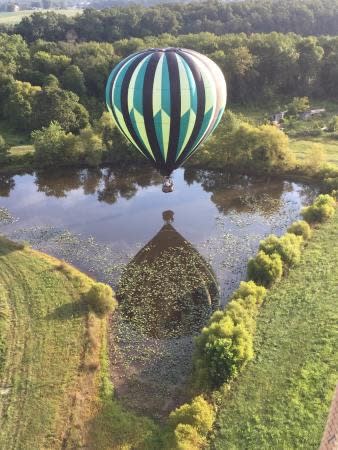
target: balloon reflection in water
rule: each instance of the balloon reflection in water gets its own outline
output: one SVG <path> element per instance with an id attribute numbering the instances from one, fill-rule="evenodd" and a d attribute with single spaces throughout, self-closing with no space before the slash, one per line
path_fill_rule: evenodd
<path id="1" fill-rule="evenodd" d="M 125 269 L 120 280 L 117 293 L 121 314 L 142 334 L 156 338 L 188 336 L 198 332 L 205 323 L 212 312 L 219 305 L 219 287 L 213 270 L 207 262 L 189 242 L 177 232 L 173 226 L 174 215 L 173 211 L 164 211 L 163 216 L 165 223 L 161 229 L 148 244 L 143 247 Z"/>

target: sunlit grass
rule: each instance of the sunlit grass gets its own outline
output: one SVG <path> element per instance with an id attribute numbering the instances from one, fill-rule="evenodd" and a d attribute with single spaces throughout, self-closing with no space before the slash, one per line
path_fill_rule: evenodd
<path id="1" fill-rule="evenodd" d="M 34 146 L 32 145 L 21 145 L 19 146 L 14 146 L 10 148 L 10 155 L 13 156 L 21 156 L 34 153 Z"/>
<path id="2" fill-rule="evenodd" d="M 290 148 L 295 154 L 296 158 L 304 162 L 311 154 L 318 144 L 322 145 L 323 149 L 325 153 L 326 161 L 330 163 L 334 164 L 338 166 L 338 140 L 328 138 L 320 137 L 319 138 L 303 139 L 290 139 Z"/>
<path id="3" fill-rule="evenodd" d="M 0 316 L 4 310 L 7 315 L 0 320 L 0 448 L 7 449 L 19 447 L 27 449 L 60 448 L 65 435 L 68 440 L 73 437 L 73 420 L 77 421 L 77 429 L 81 431 L 81 417 L 88 415 L 88 407 L 81 407 L 82 397 L 89 406 L 90 402 L 86 397 L 95 391 L 95 383 L 83 368 L 87 362 L 88 349 L 94 332 L 99 334 L 99 320 L 89 316 L 82 297 L 94 281 L 69 266 L 20 244 L 16 244 L 0 237 Z"/>
<path id="4" fill-rule="evenodd" d="M 25 17 L 29 16 L 35 12 L 37 12 L 36 10 L 23 10 L 15 12 L 0 12 L 0 25 L 14 25 L 18 23 Z M 82 9 L 51 9 L 47 10 L 39 10 L 38 12 L 44 12 L 42 13 L 53 12 L 71 17 L 82 13 Z"/>
<path id="5" fill-rule="evenodd" d="M 337 302 L 338 294 L 338 245 L 338 214 L 333 220 L 316 231 L 313 238 L 304 251 L 300 265 L 290 271 L 289 275 L 270 291 L 257 323 L 256 350 L 255 359 L 232 386 L 229 392 L 222 396 L 216 435 L 213 449 L 300 449 L 313 450 L 318 448 L 324 429 L 334 388 L 337 378 L 338 354 L 336 350 L 338 346 L 337 328 L 338 318 Z"/>

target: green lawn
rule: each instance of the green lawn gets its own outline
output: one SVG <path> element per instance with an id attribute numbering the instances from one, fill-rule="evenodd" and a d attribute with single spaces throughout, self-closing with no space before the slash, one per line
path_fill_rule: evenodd
<path id="1" fill-rule="evenodd" d="M 87 448 L 100 450 L 122 448 L 158 449 L 159 430 L 152 420 L 125 411 L 114 398 L 109 379 L 108 356 L 106 345 L 106 320 L 100 320 L 88 312 L 82 298 L 93 281 L 75 269 L 53 258 L 0 237 L 0 448 L 8 450 L 15 449 L 33 450 Z"/>
<path id="2" fill-rule="evenodd" d="M 89 372 L 85 370 L 87 359 L 94 357 L 89 354 L 88 326 L 92 327 L 91 333 L 96 332 L 100 333 L 100 321 L 88 314 L 82 298 L 84 290 L 88 290 L 92 280 L 70 267 L 50 257 L 0 238 L 0 448 L 8 450 L 13 449 L 24 449 L 31 450 L 69 448 L 67 442 L 78 443 L 76 434 L 78 429 L 85 436 L 81 425 L 90 414 L 89 406 L 97 394 L 97 384 L 94 371 Z"/>
<path id="3" fill-rule="evenodd" d="M 301 139 L 290 139 L 290 148 L 294 153 L 297 159 L 301 160 L 305 160 L 311 154 L 312 150 L 318 146 L 318 144 L 322 145 L 325 152 L 326 161 L 338 166 L 338 140 L 322 137 L 317 138 Z"/>
<path id="4" fill-rule="evenodd" d="M 11 12 L 0 12 L 0 25 L 14 25 L 20 22 L 22 18 L 30 15 L 38 11 L 28 10 L 21 10 L 23 11 Z M 63 14 L 70 17 L 83 13 L 81 9 L 51 9 L 49 10 L 39 10 L 39 12 L 44 12 L 44 13 L 53 11 L 59 14 Z"/>
<path id="5" fill-rule="evenodd" d="M 12 146 L 9 151 L 11 156 L 23 156 L 29 154 L 33 154 L 34 152 L 34 146 L 32 145 L 23 145 L 19 146 Z"/>
<path id="6" fill-rule="evenodd" d="M 335 384 L 337 380 L 338 356 L 338 305 L 338 213 L 331 222 L 320 227 L 304 251 L 301 263 L 297 268 L 291 270 L 289 275 L 270 291 L 258 319 L 256 341 L 256 355 L 254 361 L 247 366 L 241 375 L 232 385 L 230 391 L 222 396 L 215 434 L 212 444 L 213 448 L 225 450 L 264 449 L 295 449 L 314 450 L 318 448 L 324 429 Z"/>

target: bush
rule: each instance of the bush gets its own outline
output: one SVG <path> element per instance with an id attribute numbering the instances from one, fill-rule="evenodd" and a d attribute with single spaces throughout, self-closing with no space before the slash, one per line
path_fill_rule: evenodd
<path id="1" fill-rule="evenodd" d="M 270 255 L 267 254 L 263 251 L 259 251 L 256 257 L 251 259 L 248 264 L 248 278 L 256 283 L 267 287 L 271 286 L 273 282 L 276 282 L 280 280 L 282 276 L 283 270 L 282 260 L 279 254 L 274 253 Z"/>
<path id="2" fill-rule="evenodd" d="M 317 197 L 312 205 L 304 208 L 301 210 L 301 214 L 306 222 L 311 223 L 320 222 L 324 222 L 330 219 L 334 215 L 335 209 L 335 199 L 327 194 L 322 194 Z"/>
<path id="3" fill-rule="evenodd" d="M 312 235 L 312 231 L 309 225 L 306 221 L 302 220 L 300 220 L 295 222 L 287 229 L 288 233 L 294 234 L 297 236 L 302 236 L 303 240 L 308 240 L 310 239 Z"/>
<path id="4" fill-rule="evenodd" d="M 4 138 L 0 135 L 0 164 L 5 162 L 7 160 L 8 154 L 8 146 L 7 146 Z"/>
<path id="5" fill-rule="evenodd" d="M 35 149 L 35 159 L 39 166 L 46 167 L 56 165 L 67 165 L 78 162 L 81 155 L 81 151 L 78 146 L 76 137 L 71 133 L 66 133 L 62 128 L 58 122 L 52 122 L 49 126 L 32 132 L 32 137 Z"/>
<path id="6" fill-rule="evenodd" d="M 270 235 L 264 240 L 260 242 L 259 250 L 261 250 L 268 255 L 279 254 L 284 264 L 288 266 L 291 266 L 299 263 L 301 254 L 301 247 L 303 240 L 302 236 L 297 236 L 294 234 L 287 233 L 280 238 L 274 235 Z"/>
<path id="7" fill-rule="evenodd" d="M 102 283 L 95 283 L 91 288 L 87 294 L 87 301 L 90 308 L 100 317 L 101 317 L 115 310 L 117 304 L 114 293 L 110 286 Z"/>
<path id="8" fill-rule="evenodd" d="M 173 429 L 175 429 L 176 441 L 178 448 L 187 448 L 187 447 L 182 446 L 183 441 L 192 439 L 199 441 L 197 434 L 202 438 L 206 436 L 213 426 L 215 419 L 215 412 L 213 406 L 208 403 L 200 394 L 199 396 L 194 398 L 191 403 L 187 403 L 183 405 L 171 412 L 168 421 L 168 425 Z M 186 428 L 187 425 L 192 428 Z M 185 427 L 181 428 L 183 424 Z"/>
<path id="9" fill-rule="evenodd" d="M 206 442 L 206 437 L 200 435 L 194 427 L 190 425 L 179 423 L 174 431 L 175 439 L 175 445 L 178 450 L 195 450 L 205 448 Z"/>
<path id="10" fill-rule="evenodd" d="M 194 374 L 195 382 L 197 387 L 218 387 L 223 383 L 235 377 L 243 366 L 253 357 L 253 341 L 248 322 L 248 314 L 243 307 L 235 310 L 231 308 L 223 312 L 220 311 L 213 314 L 208 325 L 196 339 L 196 347 L 194 357 Z M 244 317 L 239 317 L 242 311 Z"/>
<path id="11" fill-rule="evenodd" d="M 254 281 L 249 281 L 245 282 L 243 280 L 240 284 L 239 288 L 233 293 L 232 298 L 233 299 L 241 299 L 245 301 L 247 299 L 254 298 L 255 300 L 255 304 L 259 306 L 260 305 L 261 305 L 265 297 L 266 293 L 266 289 L 262 286 L 257 285 Z"/>

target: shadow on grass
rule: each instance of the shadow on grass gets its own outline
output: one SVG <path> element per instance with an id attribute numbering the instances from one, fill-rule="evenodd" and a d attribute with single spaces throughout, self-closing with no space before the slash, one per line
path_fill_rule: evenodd
<path id="1" fill-rule="evenodd" d="M 164 448 L 160 428 L 156 423 L 147 417 L 135 414 L 122 407 L 117 400 L 113 399 L 106 399 L 102 404 L 96 415 L 87 425 L 89 432 L 89 440 L 90 448 L 94 450 L 107 450 L 113 448 L 133 448 L 143 450 L 155 450 Z"/>
<path id="2" fill-rule="evenodd" d="M 81 317 L 85 315 L 88 311 L 88 307 L 84 300 L 74 302 L 65 304 L 60 306 L 50 313 L 45 316 L 46 320 L 68 320 Z"/>
<path id="3" fill-rule="evenodd" d="M 25 248 L 25 244 L 11 241 L 6 238 L 2 236 L 0 236 L 0 256 L 4 256 L 12 252 L 22 250 Z"/>

